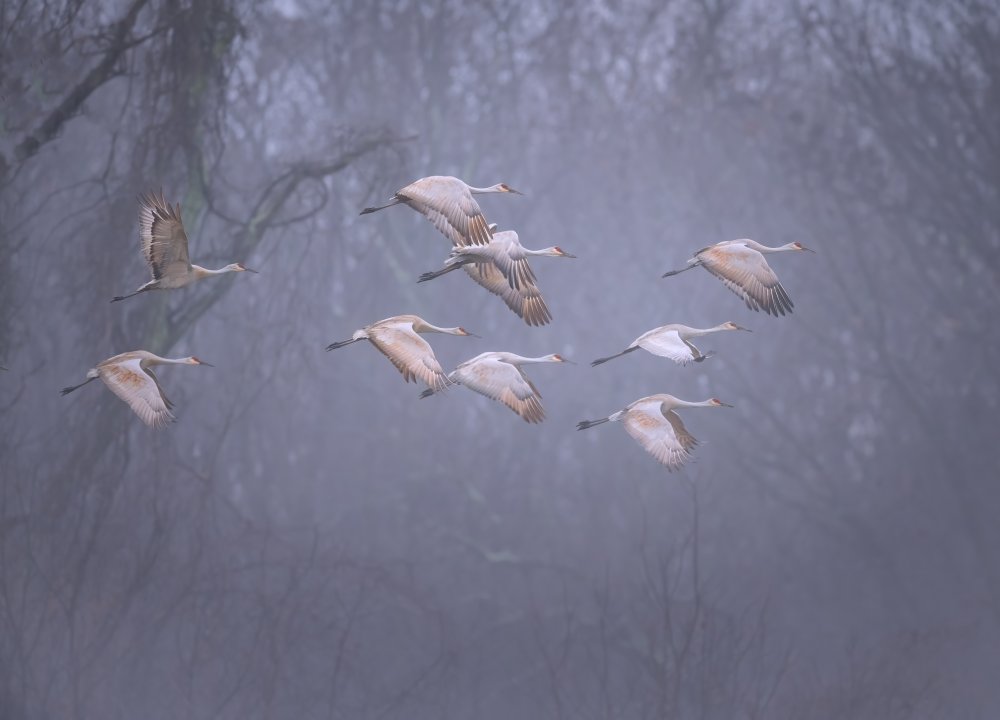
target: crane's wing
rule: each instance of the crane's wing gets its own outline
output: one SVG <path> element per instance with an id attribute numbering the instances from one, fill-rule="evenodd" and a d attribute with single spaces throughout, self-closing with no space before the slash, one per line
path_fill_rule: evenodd
<path id="1" fill-rule="evenodd" d="M 679 364 L 684 365 L 700 357 L 701 353 L 691 344 L 683 340 L 676 330 L 661 332 L 654 330 L 640 337 L 637 342 L 640 347 L 655 355 L 668 358 Z"/>
<path id="2" fill-rule="evenodd" d="M 492 234 L 478 204 L 466 186 L 455 178 L 435 177 L 421 179 L 402 189 L 395 196 L 425 216 L 443 234 L 455 245 L 488 245 Z"/>
<path id="3" fill-rule="evenodd" d="M 398 323 L 391 325 L 371 327 L 368 332 L 368 340 L 390 360 L 403 376 L 406 382 L 419 379 L 436 392 L 445 389 L 450 383 L 443 369 L 437 360 L 430 345 L 413 330 L 411 323 Z"/>
<path id="4" fill-rule="evenodd" d="M 497 245 L 491 256 L 494 264 L 505 277 L 512 288 L 520 291 L 530 286 L 535 286 L 536 278 L 528 262 L 528 257 L 524 255 L 521 247 L 512 247 L 508 244 L 499 244 L 494 239 L 493 243 Z"/>
<path id="5" fill-rule="evenodd" d="M 626 411 L 623 423 L 627 432 L 649 453 L 671 472 L 680 469 L 689 458 L 692 450 L 697 444 L 697 440 L 687 432 L 679 416 L 671 410 L 667 410 L 660 404 L 644 403 L 633 407 Z"/>
<path id="6" fill-rule="evenodd" d="M 743 299 L 749 309 L 777 316 L 792 312 L 793 304 L 773 271 L 769 266 L 761 253 L 742 244 L 735 243 L 722 246 L 713 246 L 699 253 L 697 257 L 706 269 L 721 280 L 728 288 Z"/>
<path id="7" fill-rule="evenodd" d="M 172 207 L 165 200 L 162 193 L 158 196 L 153 192 L 140 196 L 140 209 L 139 213 L 140 237 L 143 254 L 151 269 L 154 279 L 185 274 L 191 269 L 188 248 L 188 240 L 183 226 L 179 203 Z"/>
<path id="8" fill-rule="evenodd" d="M 139 357 L 121 362 L 98 365 L 99 375 L 107 387 L 122 400 L 126 402 L 145 424 L 151 427 L 163 427 L 175 419 L 170 410 L 172 405 L 163 394 L 156 379 L 151 372 L 143 369 Z"/>
<path id="9" fill-rule="evenodd" d="M 160 395 L 167 409 L 172 411 L 174 404 L 166 395 L 155 374 L 151 368 L 145 368 L 144 371 L 153 380 Z"/>
<path id="10" fill-rule="evenodd" d="M 540 401 L 541 396 L 538 390 L 522 371 L 512 364 L 495 359 L 487 359 L 457 368 L 454 374 L 456 379 L 470 389 L 505 405 L 528 423 L 541 423 L 545 416 L 544 409 Z"/>
<path id="11" fill-rule="evenodd" d="M 513 289 L 500 270 L 492 262 L 464 265 L 464 270 L 473 280 L 492 293 L 500 297 L 511 310 L 520 317 L 530 326 L 541 326 L 551 322 L 551 315 L 538 288 L 533 283 L 518 290 Z"/>

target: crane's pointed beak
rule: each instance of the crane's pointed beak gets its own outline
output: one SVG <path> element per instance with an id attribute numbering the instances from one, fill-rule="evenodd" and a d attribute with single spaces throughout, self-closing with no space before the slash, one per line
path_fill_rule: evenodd
<path id="1" fill-rule="evenodd" d="M 198 360 L 198 364 L 203 366 L 212 367 L 216 367 L 212 364 L 208 363 L 204 361 Z"/>

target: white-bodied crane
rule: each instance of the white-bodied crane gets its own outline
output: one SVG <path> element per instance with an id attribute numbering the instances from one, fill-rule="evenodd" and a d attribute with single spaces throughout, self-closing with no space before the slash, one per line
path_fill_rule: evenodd
<path id="1" fill-rule="evenodd" d="M 139 197 L 140 204 L 139 219 L 141 249 L 152 274 L 152 279 L 130 294 L 114 297 L 111 302 L 117 302 L 147 291 L 177 289 L 202 279 L 234 272 L 256 272 L 239 263 L 233 263 L 219 269 L 213 270 L 192 264 L 189 259 L 188 240 L 182 221 L 180 204 L 171 205 L 166 202 L 161 191 L 159 195 L 151 192 Z"/>
<path id="2" fill-rule="evenodd" d="M 128 405 L 145 424 L 152 427 L 162 427 L 175 419 L 171 411 L 173 404 L 165 395 L 151 367 L 159 365 L 211 365 L 192 356 L 178 359 L 165 358 L 143 350 L 119 354 L 100 362 L 96 367 L 89 370 L 83 383 L 61 389 L 61 394 L 66 395 L 96 379 L 101 379 L 110 390 Z"/>
<path id="3" fill-rule="evenodd" d="M 440 333 L 453 335 L 478 337 L 461 327 L 445 328 L 432 325 L 415 315 L 399 315 L 378 321 L 354 332 L 351 339 L 330 344 L 326 349 L 330 351 L 366 339 L 391 361 L 407 382 L 418 379 L 434 390 L 444 389 L 449 382 L 431 347 L 418 333 Z"/>
<path id="4" fill-rule="evenodd" d="M 742 298 L 749 309 L 777 316 L 792 312 L 793 303 L 763 256 L 767 254 L 794 251 L 815 252 L 795 241 L 778 247 L 767 247 L 748 238 L 721 242 L 697 251 L 684 268 L 667 272 L 662 277 L 669 277 L 699 266 L 703 267 L 718 278 L 733 292 Z"/>
<path id="5" fill-rule="evenodd" d="M 679 324 L 669 324 L 651 330 L 636 338 L 625 350 L 610 356 L 594 360 L 590 365 L 595 366 L 642 348 L 654 355 L 668 358 L 681 365 L 685 365 L 691 362 L 700 362 L 712 355 L 712 350 L 704 354 L 690 341 L 695 338 L 718 332 L 736 330 L 751 332 L 747 329 L 730 321 L 710 328 L 701 329 Z"/>
<path id="6" fill-rule="evenodd" d="M 493 231 L 497 225 L 491 223 L 490 227 L 492 234 L 490 242 L 486 245 L 455 246 L 440 270 L 422 274 L 418 282 L 430 280 L 469 264 L 478 264 L 491 263 L 501 271 L 512 289 L 519 290 L 528 285 L 534 285 L 536 279 L 528 261 L 528 257 L 550 257 L 575 258 L 576 256 L 566 252 L 557 246 L 534 250 L 523 247 L 516 232 L 511 230 L 498 232 Z"/>
<path id="7" fill-rule="evenodd" d="M 529 257 L 552 257 L 573 258 L 577 257 L 556 246 L 535 250 L 524 248 L 520 243 L 517 233 L 513 231 L 494 232 L 496 226 L 491 224 L 489 228 L 492 234 L 490 242 L 486 245 L 454 246 L 442 269 L 422 274 L 417 282 L 425 282 L 462 267 L 473 280 L 503 299 L 510 309 L 531 325 L 543 325 L 551 321 L 551 315 L 537 286 L 535 276 L 528 262 Z"/>
<path id="8" fill-rule="evenodd" d="M 579 422 L 576 429 L 583 430 L 607 422 L 622 422 L 627 432 L 649 453 L 671 472 L 680 469 L 691 456 L 691 451 L 699 443 L 686 429 L 675 409 L 693 407 L 733 407 L 714 398 L 700 402 L 683 401 L 669 394 L 657 394 L 636 400 L 623 409 L 605 418 Z"/>
<path id="9" fill-rule="evenodd" d="M 545 416 L 544 409 L 540 401 L 541 394 L 522 369 L 522 365 L 548 363 L 564 363 L 569 361 L 556 353 L 538 357 L 526 357 L 507 352 L 487 352 L 461 363 L 447 376 L 450 383 L 463 385 L 476 392 L 505 405 L 528 423 L 541 423 Z M 422 398 L 432 395 L 436 389 L 428 389 L 421 394 Z"/>
<path id="10" fill-rule="evenodd" d="M 487 245 L 490 240 L 490 230 L 478 204 L 473 196 L 479 194 L 506 193 L 522 194 L 503 183 L 483 188 L 474 187 L 457 178 L 450 176 L 430 176 L 418 180 L 397 191 L 386 205 L 365 208 L 360 214 L 367 214 L 400 204 L 405 204 L 423 215 L 455 245 Z"/>

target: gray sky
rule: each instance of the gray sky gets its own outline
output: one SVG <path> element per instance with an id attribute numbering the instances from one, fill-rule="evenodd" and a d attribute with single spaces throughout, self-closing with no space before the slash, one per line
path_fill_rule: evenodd
<path id="1" fill-rule="evenodd" d="M 1000 264 L 1000 126 L 996 126 L 1000 15 L 985 1 L 890 3 L 869 14 L 847 2 L 546 2 L 523 8 L 500 2 L 264 2 L 137 0 L 0 7 L 0 171 L 0 455 L 0 717 L 23 718 L 885 718 L 993 717 L 1000 707 L 1000 552 L 997 427 L 1000 339 L 994 320 Z M 447 257 L 449 242 L 407 207 L 358 216 L 413 179 L 448 173 L 479 187 L 505 181 L 526 195 L 481 197 L 484 214 L 533 249 L 557 244 L 579 259 L 531 261 L 554 322 L 531 328 L 461 272 L 416 284 Z M 548 418 L 538 426 L 461 387 L 426 400 L 367 342 L 326 353 L 325 346 L 378 319 L 408 312 L 482 337 L 427 337 L 446 369 L 487 350 L 564 355 L 578 364 L 530 367 Z M 212 268 L 239 261 L 261 271 L 109 304 L 149 279 L 139 252 L 136 194 L 158 188 L 182 206 L 194 261 Z M 744 236 L 772 246 L 798 241 L 818 251 L 770 258 L 796 310 L 778 319 L 754 312 L 702 269 L 662 280 L 700 247 Z M 718 396 L 734 409 L 681 411 L 699 445 L 685 470 L 670 475 L 616 424 L 577 433 L 575 425 L 661 391 L 694 401 Z M 139 348 L 172 356 L 197 355 L 216 368 L 165 368 L 157 374 L 180 421 L 161 432 L 148 429 L 99 382 L 60 398 L 102 358 Z M 753 329 L 700 340 L 716 356 L 685 368 L 639 351 L 594 368 L 589 365 L 665 322 L 709 327 L 728 320 Z"/>

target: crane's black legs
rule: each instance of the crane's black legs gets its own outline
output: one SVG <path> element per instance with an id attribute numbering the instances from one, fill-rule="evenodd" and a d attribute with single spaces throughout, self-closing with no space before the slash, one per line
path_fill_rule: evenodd
<path id="1" fill-rule="evenodd" d="M 77 385 L 66 387 L 61 390 L 61 395 L 65 395 L 70 393 L 79 388 L 82 387 L 92 381 L 97 379 L 96 377 L 92 377 L 81 383 Z"/>

